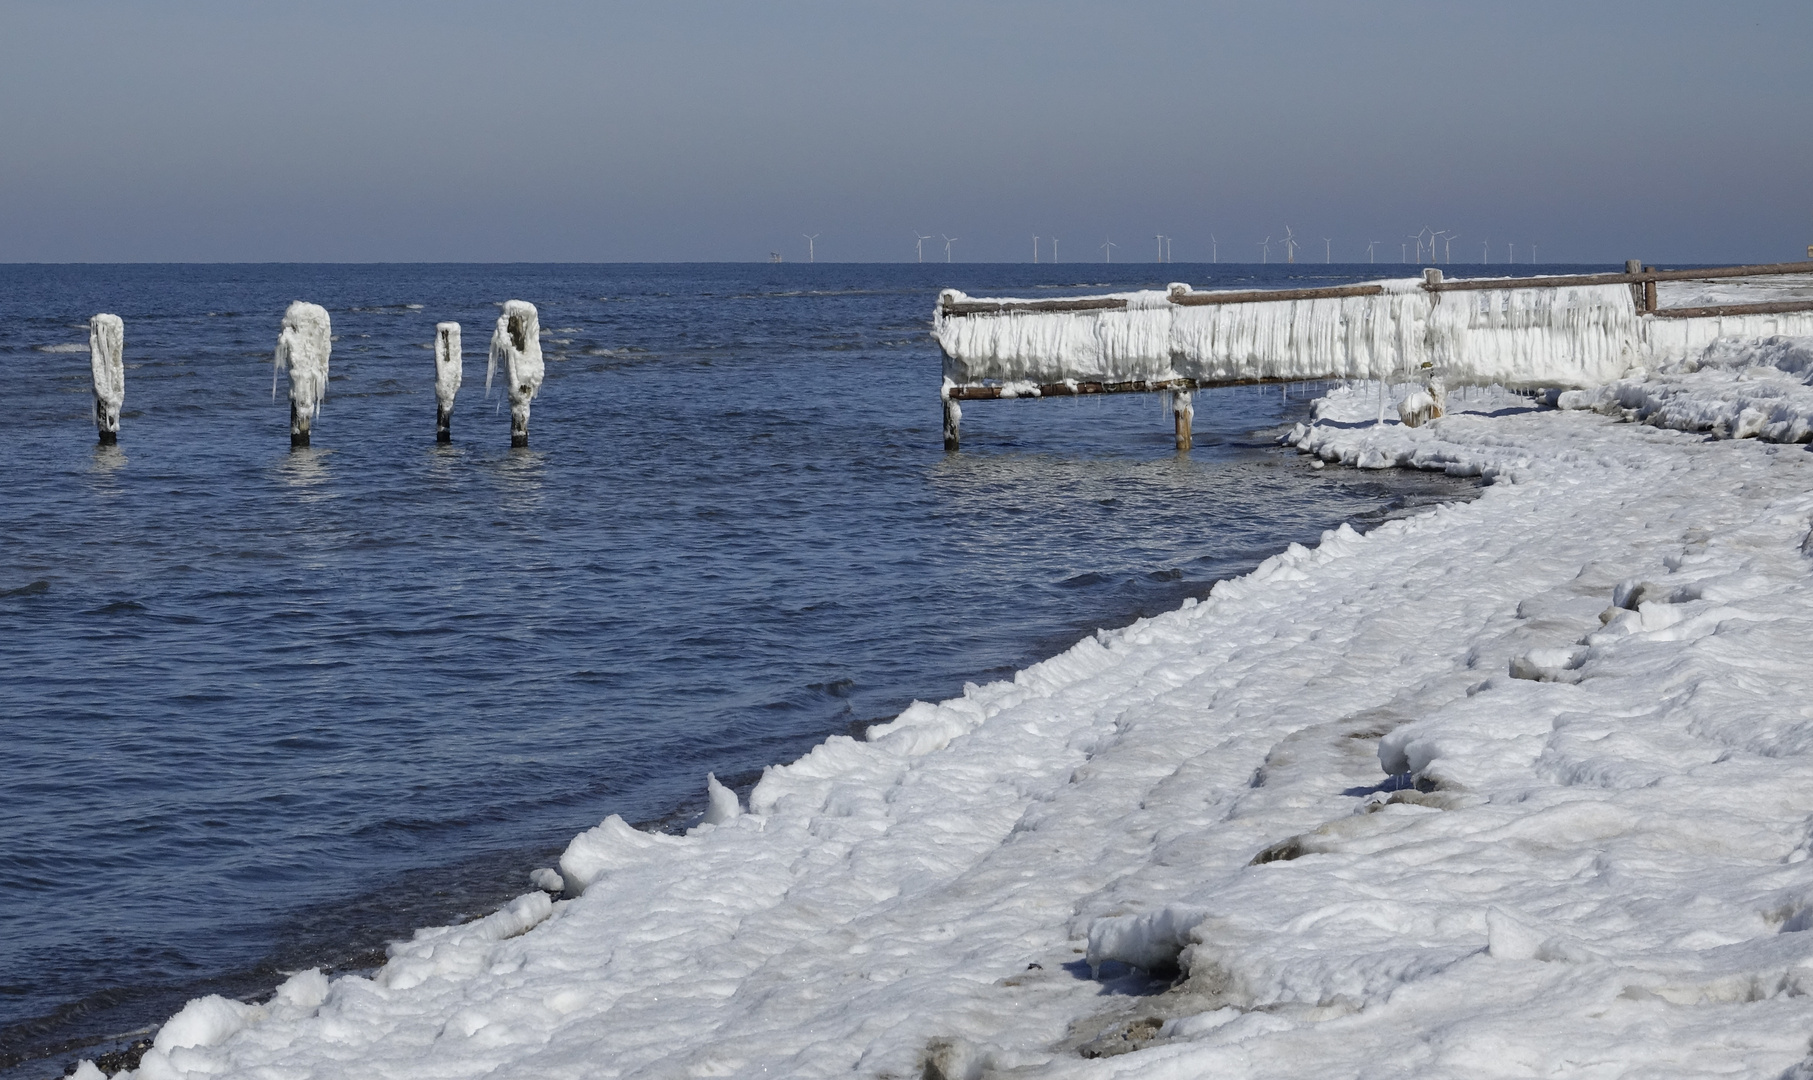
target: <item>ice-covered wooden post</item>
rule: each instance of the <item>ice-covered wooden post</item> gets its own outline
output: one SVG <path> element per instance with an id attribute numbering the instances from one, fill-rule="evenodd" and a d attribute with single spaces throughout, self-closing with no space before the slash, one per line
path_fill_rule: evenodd
<path id="1" fill-rule="evenodd" d="M 951 394 L 953 384 L 948 379 L 944 382 L 941 393 L 943 420 L 943 432 L 944 450 L 955 451 L 959 449 L 960 441 L 960 424 L 962 413 L 959 403 Z"/>
<path id="2" fill-rule="evenodd" d="M 95 314 L 90 321 L 90 342 L 93 389 L 99 444 L 116 445 L 124 393 L 123 343 L 123 321 L 116 314 Z"/>
<path id="3" fill-rule="evenodd" d="M 288 369 L 291 414 L 291 448 L 309 447 L 312 421 L 318 414 L 328 381 L 332 334 L 329 314 L 321 306 L 297 300 L 290 305 L 283 316 L 280 335 L 274 356 L 273 399 L 276 391 L 276 371 Z"/>
<path id="4" fill-rule="evenodd" d="M 518 299 L 505 302 L 491 341 L 486 381 L 487 395 L 500 359 L 504 362 L 507 392 L 511 408 L 511 446 L 527 447 L 530 406 L 543 380 L 544 369 L 539 340 L 538 312 L 533 305 Z"/>
<path id="5" fill-rule="evenodd" d="M 450 427 L 453 405 L 462 381 L 461 325 L 456 322 L 441 322 L 436 325 L 435 357 L 436 367 L 435 390 L 437 401 L 437 443 L 451 443 Z"/>
<path id="6" fill-rule="evenodd" d="M 1179 390 L 1172 393 L 1172 406 L 1174 418 L 1176 450 L 1187 451 L 1192 447 L 1193 397 L 1191 390 Z"/>

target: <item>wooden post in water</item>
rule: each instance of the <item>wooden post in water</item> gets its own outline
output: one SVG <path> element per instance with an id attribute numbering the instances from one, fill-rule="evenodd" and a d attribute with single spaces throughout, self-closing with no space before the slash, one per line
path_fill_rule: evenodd
<path id="1" fill-rule="evenodd" d="M 1647 310 L 1644 283 L 1634 282 L 1629 286 L 1637 312 L 1641 314 Z M 1641 273 L 1642 267 L 1641 260 L 1625 260 L 1625 275 L 1636 275 Z"/>
<path id="2" fill-rule="evenodd" d="M 116 314 L 95 314 L 90 320 L 91 370 L 99 445 L 116 445 L 124 393 L 123 347 L 123 321 Z"/>
<path id="3" fill-rule="evenodd" d="M 486 382 L 487 395 L 494 372 L 500 360 L 504 362 L 506 381 L 505 389 L 511 406 L 511 445 L 515 448 L 527 447 L 530 406 L 543 380 L 544 368 L 539 341 L 538 312 L 532 304 L 517 299 L 505 303 L 491 340 Z"/>
<path id="4" fill-rule="evenodd" d="M 948 452 L 958 451 L 960 444 L 960 434 L 961 408 L 959 402 L 949 394 L 949 383 L 947 382 L 941 394 L 943 418 L 943 433 L 944 449 Z"/>
<path id="5" fill-rule="evenodd" d="M 1656 280 L 1652 278 L 1644 282 L 1644 290 L 1645 300 L 1644 311 L 1653 312 L 1658 309 L 1658 288 Z M 1644 267 L 1644 273 L 1654 272 L 1654 266 Z"/>
<path id="6" fill-rule="evenodd" d="M 1192 444 L 1193 402 L 1192 392 L 1188 390 L 1173 391 L 1172 398 L 1176 449 L 1180 452 L 1190 451 Z"/>
<path id="7" fill-rule="evenodd" d="M 328 381 L 332 334 L 330 317 L 325 309 L 312 303 L 297 301 L 289 305 L 282 319 L 280 335 L 273 361 L 273 398 L 275 394 L 277 370 L 288 369 L 292 449 L 309 447 L 312 421 L 318 414 Z"/>
<path id="8" fill-rule="evenodd" d="M 441 322 L 436 325 L 435 355 L 436 369 L 435 390 L 437 401 L 437 444 L 451 443 L 450 423 L 453 405 L 462 380 L 462 357 L 460 324 L 456 322 Z"/>

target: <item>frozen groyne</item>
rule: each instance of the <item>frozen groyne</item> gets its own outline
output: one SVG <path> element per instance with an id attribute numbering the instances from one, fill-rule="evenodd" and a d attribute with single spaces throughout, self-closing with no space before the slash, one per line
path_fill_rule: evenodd
<path id="1" fill-rule="evenodd" d="M 961 399 L 1187 390 L 1208 386 L 1335 379 L 1401 382 L 1433 376 L 1448 387 L 1497 385 L 1512 389 L 1580 389 L 1608 384 L 1645 365 L 1688 358 L 1720 339 L 1813 334 L 1813 295 L 1746 303 L 1726 294 L 1718 304 L 1661 307 L 1657 286 L 1664 282 L 1753 281 L 1813 273 L 1813 263 L 1658 271 L 1633 265 L 1624 274 L 1445 280 L 1437 269 L 1415 278 L 1316 289 L 1197 292 L 1191 286 L 1055 300 L 970 297 L 954 289 L 939 295 L 933 333 L 943 352 L 946 444 L 955 447 Z"/>

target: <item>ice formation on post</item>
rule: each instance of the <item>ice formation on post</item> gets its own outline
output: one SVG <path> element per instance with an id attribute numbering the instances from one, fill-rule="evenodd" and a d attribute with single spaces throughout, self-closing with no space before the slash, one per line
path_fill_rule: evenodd
<path id="1" fill-rule="evenodd" d="M 441 322 L 436 325 L 435 355 L 436 369 L 435 390 L 437 401 L 437 443 L 451 443 L 450 424 L 454 401 L 462 381 L 461 325 L 456 322 Z"/>
<path id="2" fill-rule="evenodd" d="M 123 339 L 123 321 L 118 315 L 95 314 L 90 320 L 90 344 L 95 416 L 100 444 L 116 444 L 124 392 Z"/>
<path id="3" fill-rule="evenodd" d="M 280 335 L 274 356 L 273 397 L 276 389 L 276 371 L 287 369 L 289 375 L 291 416 L 291 448 L 309 447 L 312 421 L 318 414 L 328 381 L 332 334 L 329 313 L 321 306 L 301 301 L 290 304 L 283 317 Z"/>
<path id="4" fill-rule="evenodd" d="M 528 427 L 531 404 L 543 380 L 544 369 L 539 340 L 538 312 L 532 304 L 517 299 L 505 303 L 491 341 L 486 380 L 487 395 L 501 358 L 505 370 L 506 390 L 511 406 L 511 443 L 514 448 L 528 446 Z"/>

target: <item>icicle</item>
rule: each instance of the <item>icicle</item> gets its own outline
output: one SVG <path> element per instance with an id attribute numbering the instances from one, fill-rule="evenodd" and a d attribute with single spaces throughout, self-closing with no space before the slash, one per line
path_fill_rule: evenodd
<path id="1" fill-rule="evenodd" d="M 538 313 L 534 305 L 518 300 L 511 300 L 505 303 L 491 340 L 486 380 L 487 396 L 500 359 L 504 361 L 506 383 L 505 390 L 511 406 L 511 446 L 527 447 L 530 406 L 543 380 L 544 368 L 539 341 Z"/>
<path id="2" fill-rule="evenodd" d="M 275 392 L 276 371 L 287 369 L 289 374 L 291 414 L 291 448 L 309 447 L 312 419 L 318 416 L 328 380 L 332 336 L 330 319 L 326 310 L 315 304 L 297 301 L 290 304 L 282 319 L 282 328 L 274 357 L 273 396 Z"/>
<path id="3" fill-rule="evenodd" d="M 455 398 L 461 385 L 463 364 L 460 323 L 455 322 L 441 322 L 436 325 L 435 356 L 436 367 L 435 390 L 437 401 L 437 443 L 451 443 L 450 422 Z"/>
<path id="4" fill-rule="evenodd" d="M 96 314 L 90 320 L 90 338 L 92 381 L 99 443 L 103 445 L 116 445 L 124 394 L 123 339 L 123 320 L 114 314 Z"/>

